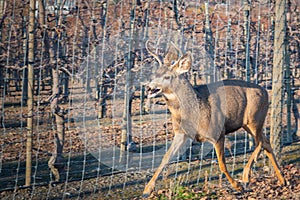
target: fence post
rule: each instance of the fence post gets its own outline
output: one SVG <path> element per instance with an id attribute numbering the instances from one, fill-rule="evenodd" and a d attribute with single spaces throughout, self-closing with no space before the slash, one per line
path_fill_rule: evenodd
<path id="1" fill-rule="evenodd" d="M 33 124 L 33 106 L 34 99 L 33 101 L 34 81 L 34 73 L 33 69 L 34 61 L 34 43 L 35 21 L 35 0 L 30 0 L 29 16 L 28 35 L 28 89 L 28 97 L 27 102 L 28 112 L 27 125 L 26 146 L 26 173 L 25 178 L 26 176 L 25 184 L 26 186 L 30 186 L 31 182 L 31 178 L 32 156 L 32 146 Z"/>

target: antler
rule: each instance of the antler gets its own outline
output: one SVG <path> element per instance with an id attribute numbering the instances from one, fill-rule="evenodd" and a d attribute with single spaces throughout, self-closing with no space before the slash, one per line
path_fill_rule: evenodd
<path id="1" fill-rule="evenodd" d="M 177 47 L 175 43 L 171 41 L 171 43 L 180 54 L 180 56 L 183 56 L 183 53 L 179 47 Z"/>
<path id="2" fill-rule="evenodd" d="M 152 55 L 158 62 L 160 67 L 163 65 L 162 62 L 158 56 L 159 55 L 157 55 L 151 51 L 150 51 L 148 47 L 149 39 L 148 41 L 147 39 L 146 44 L 145 46 L 150 55 Z"/>

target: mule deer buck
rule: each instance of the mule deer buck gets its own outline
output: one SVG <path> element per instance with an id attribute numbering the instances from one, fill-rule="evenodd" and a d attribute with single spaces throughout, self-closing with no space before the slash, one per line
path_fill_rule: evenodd
<path id="1" fill-rule="evenodd" d="M 224 152 L 224 143 L 226 135 L 239 129 L 243 128 L 254 137 L 256 146 L 254 151 L 244 169 L 242 181 L 248 183 L 253 162 L 257 160 L 262 148 L 270 160 L 281 184 L 285 185 L 285 180 L 273 153 L 271 146 L 268 140 L 262 132 L 263 125 L 267 114 L 268 106 L 268 95 L 266 90 L 258 85 L 240 80 L 226 80 L 206 85 L 202 85 L 193 87 L 183 74 L 190 70 L 192 62 L 191 55 L 188 53 L 179 58 L 169 51 L 162 62 L 156 54 L 149 50 L 147 40 L 146 47 L 147 51 L 157 60 L 160 66 L 156 71 L 152 79 L 147 85 L 149 98 L 152 98 L 161 95 L 165 98 L 166 103 L 171 113 L 174 134 L 175 134 L 173 141 L 153 176 L 146 186 L 143 192 L 143 196 L 146 197 L 154 190 L 156 181 L 161 172 L 172 157 L 177 154 L 179 150 L 185 143 L 188 138 L 194 139 L 200 142 L 208 141 L 214 145 L 220 169 L 226 176 L 232 187 L 239 191 L 243 189 L 240 183 L 233 179 L 226 168 Z M 170 58 L 175 58 L 176 62 L 171 64 Z"/>

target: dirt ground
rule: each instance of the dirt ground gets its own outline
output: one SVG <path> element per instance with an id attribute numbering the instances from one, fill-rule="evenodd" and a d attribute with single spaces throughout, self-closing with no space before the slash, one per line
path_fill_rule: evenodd
<path id="1" fill-rule="evenodd" d="M 250 199 L 300 199 L 300 141 L 291 144 L 283 148 L 282 163 L 284 175 L 287 181 L 287 186 L 279 186 L 277 178 L 266 165 L 261 167 L 264 160 L 262 155 L 254 168 L 250 182 L 243 192 L 233 191 L 225 177 L 221 177 L 217 165 L 213 169 L 214 178 L 209 181 L 206 173 L 203 178 L 197 183 L 197 174 L 199 167 L 199 161 L 185 162 L 176 163 L 169 165 L 167 169 L 168 177 L 159 180 L 156 186 L 156 190 L 148 199 Z M 72 181 L 46 185 L 32 188 L 19 189 L 17 188 L 13 191 L 2 191 L 0 194 L 0 199 L 81 199 L 141 199 L 142 192 L 147 180 L 151 179 L 153 171 L 142 171 L 138 172 L 132 171 L 115 174 L 111 176 L 105 176 L 77 181 Z M 234 177 L 240 179 L 242 171 L 238 170 Z M 229 160 L 228 168 L 231 161 Z"/>

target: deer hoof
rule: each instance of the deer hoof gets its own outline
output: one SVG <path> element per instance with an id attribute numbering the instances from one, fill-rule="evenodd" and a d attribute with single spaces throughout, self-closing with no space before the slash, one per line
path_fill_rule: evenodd
<path id="1" fill-rule="evenodd" d="M 240 184 L 242 183 L 237 182 L 233 183 L 234 190 L 235 189 L 238 191 L 243 191 L 244 189 L 242 185 Z"/>
<path id="2" fill-rule="evenodd" d="M 150 195 L 150 193 L 143 193 L 142 198 L 143 199 L 147 199 Z"/>
<path id="3" fill-rule="evenodd" d="M 153 190 L 154 190 L 155 184 L 154 184 L 151 182 L 149 182 L 145 188 L 143 192 L 142 198 L 146 198 L 150 196 Z"/>

